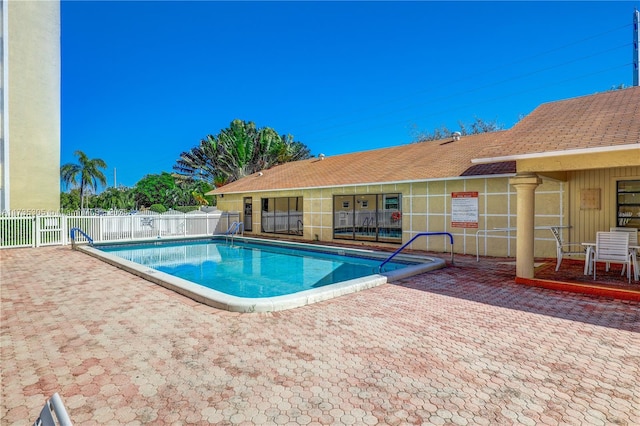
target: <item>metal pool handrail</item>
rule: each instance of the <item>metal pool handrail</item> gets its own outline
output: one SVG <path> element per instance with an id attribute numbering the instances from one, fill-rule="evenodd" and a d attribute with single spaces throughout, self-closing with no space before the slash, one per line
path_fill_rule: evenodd
<path id="1" fill-rule="evenodd" d="M 94 242 L 92 238 L 90 237 L 83 231 L 79 228 L 75 227 L 70 230 L 70 237 L 72 241 L 72 245 L 75 245 L 75 232 L 78 232 L 86 238 L 91 246 L 93 246 Z"/>
<path id="2" fill-rule="evenodd" d="M 410 240 L 397 250 L 384 261 L 380 264 L 379 268 L 379 272 L 382 272 L 382 267 L 392 259 L 415 240 L 419 237 L 424 236 L 448 235 L 450 239 L 451 249 L 451 263 L 454 264 L 454 257 L 453 246 L 454 242 L 453 235 L 448 232 L 424 232 L 417 234 Z"/>
<path id="3" fill-rule="evenodd" d="M 225 233 L 225 237 L 228 242 L 228 237 L 231 236 L 232 245 L 233 243 L 233 239 L 234 235 L 237 235 L 240 231 L 242 236 L 244 232 L 244 223 L 242 222 L 232 222 L 232 223 L 229 228 Z"/>
<path id="4" fill-rule="evenodd" d="M 225 235 L 229 235 L 240 232 L 240 228 L 242 228 L 242 233 L 244 229 L 244 224 L 241 222 L 232 222 L 230 226 L 226 232 L 225 231 Z"/>

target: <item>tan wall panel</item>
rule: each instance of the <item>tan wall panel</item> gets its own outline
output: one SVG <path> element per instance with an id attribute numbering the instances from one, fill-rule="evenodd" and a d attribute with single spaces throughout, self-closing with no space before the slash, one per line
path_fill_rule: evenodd
<path id="1" fill-rule="evenodd" d="M 560 197 L 558 193 L 536 193 L 535 200 L 535 204 L 536 216 L 545 215 L 555 215 L 558 211 L 561 203 Z M 539 225 L 539 221 L 536 219 L 536 225 Z"/>
<path id="2" fill-rule="evenodd" d="M 321 207 L 322 211 L 332 211 L 333 207 L 333 198 L 323 198 L 321 201 Z"/>
<path id="3" fill-rule="evenodd" d="M 386 188 L 381 192 L 388 193 L 398 192 L 401 193 L 409 195 L 411 188 L 410 184 L 399 184 L 397 185 L 389 186 L 389 189 Z"/>
<path id="4" fill-rule="evenodd" d="M 422 213 L 426 212 L 427 206 L 427 201 L 426 197 L 412 197 L 410 207 L 413 212 L 422 212 Z"/>
<path id="5" fill-rule="evenodd" d="M 443 196 L 430 196 L 428 199 L 428 206 L 429 210 L 428 212 L 430 215 L 435 214 L 445 214 L 445 209 L 447 205 L 448 198 Z"/>
<path id="6" fill-rule="evenodd" d="M 217 196 L 217 206 L 218 210 L 229 212 L 233 212 L 242 211 L 243 201 L 244 195 L 228 194 L 223 197 Z M 250 194 L 245 196 L 251 196 Z"/>
<path id="7" fill-rule="evenodd" d="M 482 199 L 486 199 L 486 213 L 489 215 L 506 214 L 505 207 L 507 203 L 508 197 L 506 194 L 489 194 Z"/>
<path id="8" fill-rule="evenodd" d="M 491 230 L 495 228 L 506 228 L 510 227 L 510 217 L 505 215 L 500 216 L 487 216 L 485 220 L 487 226 L 483 229 Z"/>
<path id="9" fill-rule="evenodd" d="M 507 178 L 496 178 L 492 179 L 487 179 L 486 189 L 487 193 L 499 193 L 514 192 L 516 191 L 512 188 L 510 186 Z"/>
<path id="10" fill-rule="evenodd" d="M 429 215 L 428 220 L 428 230 L 432 232 L 438 232 L 444 229 L 447 225 L 448 220 L 443 216 L 441 215 Z"/>
<path id="11" fill-rule="evenodd" d="M 446 190 L 444 181 L 431 181 L 433 182 L 428 182 L 427 189 L 427 193 L 431 195 L 445 194 Z"/>
<path id="12" fill-rule="evenodd" d="M 461 180 L 457 181 L 446 181 L 446 194 L 449 195 L 453 192 L 461 192 L 466 191 L 465 185 L 465 181 L 464 180 Z"/>
<path id="13" fill-rule="evenodd" d="M 418 238 L 406 248 L 409 250 L 419 250 L 423 251 L 427 250 L 427 239 L 425 238 Z"/>
<path id="14" fill-rule="evenodd" d="M 412 215 L 410 219 L 411 221 L 411 229 L 416 232 L 424 232 L 428 231 L 427 220 L 427 216 L 423 214 L 419 214 L 421 215 Z"/>
<path id="15" fill-rule="evenodd" d="M 475 192 L 484 193 L 486 184 L 486 179 L 471 179 L 466 181 L 465 189 L 463 190 L 467 191 L 471 191 Z"/>
<path id="16" fill-rule="evenodd" d="M 517 198 L 515 192 L 510 195 L 510 196 L 508 200 L 509 204 L 509 206 L 508 211 L 513 215 L 517 214 Z"/>
<path id="17" fill-rule="evenodd" d="M 322 200 L 320 199 L 314 199 L 310 201 L 310 208 L 312 212 L 317 213 L 321 212 L 322 210 Z M 306 201 L 305 203 L 305 208 L 306 206 Z"/>

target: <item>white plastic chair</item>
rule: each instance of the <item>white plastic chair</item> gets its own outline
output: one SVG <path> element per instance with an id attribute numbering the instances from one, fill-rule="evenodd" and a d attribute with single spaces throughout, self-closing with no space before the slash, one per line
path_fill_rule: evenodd
<path id="1" fill-rule="evenodd" d="M 38 419 L 34 422 L 34 426 L 73 426 L 64 405 L 58 393 L 54 393 L 48 401 L 45 404 L 39 415 Z"/>
<path id="2" fill-rule="evenodd" d="M 564 242 L 562 238 L 562 230 L 557 227 L 549 227 L 556 241 L 557 257 L 557 263 L 555 271 L 557 272 L 559 269 L 564 255 L 585 255 L 585 249 L 580 243 L 568 242 Z"/>
<path id="3" fill-rule="evenodd" d="M 612 232 L 625 232 L 629 233 L 629 246 L 638 246 L 638 229 L 629 227 L 611 227 L 610 230 Z M 624 274 L 625 270 L 624 265 L 621 274 Z M 629 250 L 634 251 L 634 248 Z M 637 255 L 635 252 L 632 254 Z"/>
<path id="4" fill-rule="evenodd" d="M 629 233 L 629 245 L 632 246 L 638 245 L 638 230 L 637 228 L 617 227 L 611 227 L 610 230 L 612 232 L 625 232 Z"/>
<path id="5" fill-rule="evenodd" d="M 597 262 L 603 262 L 607 264 L 613 263 L 624 264 L 627 268 L 627 274 L 629 282 L 631 281 L 631 268 L 633 256 L 629 251 L 629 233 L 625 232 L 597 232 L 596 237 L 596 246 L 592 265 L 594 281 L 596 278 L 596 266 Z"/>

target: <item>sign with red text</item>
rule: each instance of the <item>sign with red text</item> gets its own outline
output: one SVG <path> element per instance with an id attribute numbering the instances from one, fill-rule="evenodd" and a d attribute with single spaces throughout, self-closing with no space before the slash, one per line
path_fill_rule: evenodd
<path id="1" fill-rule="evenodd" d="M 451 192 L 451 227 L 456 228 L 478 228 L 478 192 Z"/>

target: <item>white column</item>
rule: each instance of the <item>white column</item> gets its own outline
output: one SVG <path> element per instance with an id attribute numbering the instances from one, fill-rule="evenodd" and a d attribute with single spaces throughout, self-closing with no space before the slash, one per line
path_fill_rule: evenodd
<path id="1" fill-rule="evenodd" d="M 516 251 L 516 276 L 523 278 L 534 278 L 534 230 L 535 208 L 535 188 L 543 182 L 535 173 L 518 173 L 516 176 L 510 179 L 509 183 L 515 187 L 517 195 L 517 228 Z"/>

